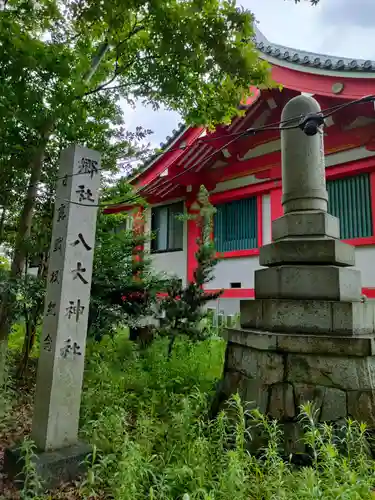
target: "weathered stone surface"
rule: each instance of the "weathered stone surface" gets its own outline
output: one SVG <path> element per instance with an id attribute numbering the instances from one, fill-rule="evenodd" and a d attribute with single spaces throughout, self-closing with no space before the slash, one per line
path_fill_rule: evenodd
<path id="1" fill-rule="evenodd" d="M 338 301 L 352 301 L 361 299 L 361 275 L 359 270 L 352 268 L 346 268 L 334 266 L 308 265 L 282 265 L 255 271 L 255 295 L 256 299 L 278 298 L 293 299 L 308 299 Z"/>
<path id="2" fill-rule="evenodd" d="M 319 264 L 343 266 L 355 266 L 355 249 L 354 247 L 339 240 L 326 238 L 306 239 L 300 239 L 290 239 L 282 240 L 262 246 L 259 252 L 259 262 L 261 266 L 269 267 L 277 265 L 288 264 Z"/>
<path id="3" fill-rule="evenodd" d="M 335 337 L 312 335 L 288 335 L 275 333 L 277 340 L 277 352 L 295 353 L 318 354 L 336 356 L 360 356 L 365 357 L 375 354 L 375 342 L 374 337 Z"/>
<path id="4" fill-rule="evenodd" d="M 249 378 L 261 380 L 263 384 L 269 385 L 283 381 L 284 365 L 283 355 L 278 354 L 265 351 L 259 351 L 248 348 L 244 348 L 241 369 Z"/>
<path id="5" fill-rule="evenodd" d="M 269 397 L 268 386 L 264 385 L 261 380 L 252 380 L 245 378 L 243 385 L 243 391 L 241 395 L 242 400 L 246 403 L 248 407 L 253 408 L 258 408 L 264 415 L 267 410 Z"/>
<path id="6" fill-rule="evenodd" d="M 289 213 L 277 219 L 272 222 L 272 238 L 275 241 L 285 238 L 298 238 L 329 237 L 339 239 L 340 237 L 339 219 L 327 213 L 319 211 L 300 211 L 302 212 Z"/>
<path id="7" fill-rule="evenodd" d="M 370 334 L 374 332 L 375 303 L 372 300 L 367 302 L 340 302 L 332 303 L 332 328 L 335 333 L 346 335 L 363 335 Z"/>
<path id="8" fill-rule="evenodd" d="M 240 300 L 240 324 L 242 328 L 262 328 L 262 321 L 263 317 L 262 308 L 262 301 L 254 300 Z"/>
<path id="9" fill-rule="evenodd" d="M 227 329 L 223 337 L 231 343 L 245 346 L 260 350 L 271 350 L 276 351 L 276 347 L 277 339 L 276 335 L 270 333 L 259 331 L 254 330 L 234 329 Z"/>
<path id="10" fill-rule="evenodd" d="M 268 412 L 271 417 L 279 420 L 283 420 L 295 417 L 295 407 L 293 387 L 290 383 L 280 383 L 273 385 L 270 389 L 270 399 L 269 403 Z"/>
<path id="11" fill-rule="evenodd" d="M 365 422 L 371 429 L 375 429 L 375 387 L 370 391 L 351 391 L 347 393 L 348 399 L 348 415 L 354 419 L 360 422 Z"/>
<path id="12" fill-rule="evenodd" d="M 326 387 L 308 384 L 300 384 L 296 383 L 298 384 L 294 384 L 294 388 L 296 405 L 300 413 L 300 407 L 305 404 L 311 402 L 314 406 L 314 410 L 320 410 L 322 405 L 326 389 Z"/>
<path id="13" fill-rule="evenodd" d="M 78 431 L 88 319 L 93 259 L 94 255 L 96 222 L 100 183 L 100 153 L 73 144 L 62 152 L 56 192 L 56 198 L 47 284 L 42 334 L 40 340 L 40 346 L 31 437 L 40 450 L 48 451 L 75 445 L 78 439 Z"/>
<path id="14" fill-rule="evenodd" d="M 226 360 L 227 358 L 227 369 L 229 370 L 236 371 L 240 371 L 238 368 L 242 366 L 243 350 L 244 348 L 238 345 L 234 344 L 229 344 L 227 347 Z"/>
<path id="15" fill-rule="evenodd" d="M 36 472 L 42 483 L 44 488 L 51 489 L 56 487 L 63 483 L 70 482 L 78 476 L 85 472 L 86 466 L 85 459 L 92 449 L 87 443 L 77 442 L 75 445 L 54 451 L 46 452 L 37 452 L 32 460 L 36 469 Z M 11 479 L 18 479 L 15 483 L 18 487 L 22 487 L 24 483 L 24 478 L 22 472 L 25 463 L 23 455 L 20 447 L 10 448 L 5 450 L 4 459 L 4 470 Z"/>
<path id="16" fill-rule="evenodd" d="M 263 312 L 262 320 L 257 322 L 261 325 L 261 329 L 283 333 L 327 333 L 331 331 L 331 303 L 327 301 L 308 300 L 276 299 L 265 299 L 258 301 L 263 304 Z"/>
<path id="17" fill-rule="evenodd" d="M 371 390 L 375 385 L 375 357 L 360 358 L 356 357 L 320 356 L 291 354 L 287 356 L 287 380 L 294 384 L 298 383 L 322 385 L 328 387 L 340 388 L 344 390 Z"/>
<path id="18" fill-rule="evenodd" d="M 253 348 L 260 350 L 267 350 L 275 352 L 284 353 L 319 354 L 325 355 L 328 353 L 333 356 L 356 356 L 363 357 L 375 355 L 375 338 L 371 335 L 366 337 L 362 336 L 358 337 L 303 334 L 298 333 L 290 334 L 271 332 L 253 329 L 225 329 L 223 337 L 231 343 Z"/>
<path id="19" fill-rule="evenodd" d="M 245 384 L 245 378 L 244 374 L 238 371 L 227 371 L 224 375 L 224 377 L 221 382 L 221 386 L 220 388 L 223 395 L 228 398 L 235 393 L 240 392 Z"/>
<path id="20" fill-rule="evenodd" d="M 284 436 L 284 452 L 287 457 L 291 454 L 299 454 L 304 453 L 305 450 L 304 435 L 302 427 L 298 422 L 288 422 L 281 424 Z"/>
<path id="21" fill-rule="evenodd" d="M 320 419 L 322 421 L 336 421 L 341 418 L 347 418 L 347 406 L 346 393 L 345 391 L 333 388 L 326 388 L 323 401 Z"/>
<path id="22" fill-rule="evenodd" d="M 241 301 L 241 328 L 246 329 L 256 329 L 270 332 L 300 334 L 304 333 L 345 336 L 367 335 L 374 332 L 375 305 L 374 301 L 360 302 L 344 302 L 321 300 L 274 299 L 256 299 L 252 300 Z"/>

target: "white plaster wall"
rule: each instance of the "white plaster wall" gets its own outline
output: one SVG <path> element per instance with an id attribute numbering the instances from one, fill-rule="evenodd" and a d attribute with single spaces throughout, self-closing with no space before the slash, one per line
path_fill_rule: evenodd
<path id="1" fill-rule="evenodd" d="M 262 195 L 262 245 L 270 244 L 272 240 L 271 235 L 271 200 L 270 195 Z"/>
<path id="2" fill-rule="evenodd" d="M 362 281 L 362 286 L 365 288 L 375 288 L 375 246 L 363 246 L 361 247 L 356 247 L 355 250 L 356 264 L 356 268 L 361 271 Z"/>
<path id="3" fill-rule="evenodd" d="M 254 288 L 254 271 L 261 268 L 257 255 L 252 257 L 242 258 L 225 259 L 219 262 L 215 270 L 215 279 L 210 283 L 209 288 L 216 289 L 224 288 L 229 289 L 230 283 L 237 282 L 242 283 L 242 288 Z M 365 288 L 375 288 L 375 246 L 363 246 L 355 248 L 356 262 L 356 268 L 361 271 L 362 279 L 362 286 Z"/>
<path id="4" fill-rule="evenodd" d="M 207 288 L 212 289 L 230 289 L 230 283 L 241 283 L 241 288 L 254 288 L 254 271 L 260 268 L 258 256 L 251 256 L 253 257 L 239 258 L 235 258 L 225 259 L 219 262 L 216 267 L 214 272 L 215 278 L 210 283 Z"/>
<path id="5" fill-rule="evenodd" d="M 216 186 L 212 193 L 217 193 L 226 191 L 243 187 L 248 185 L 264 183 L 264 179 L 258 179 L 253 175 L 249 175 L 243 177 L 235 178 L 227 181 L 219 182 Z"/>
<path id="6" fill-rule="evenodd" d="M 183 280 L 184 285 L 187 279 L 187 221 L 184 222 L 183 241 L 183 250 L 181 251 L 157 253 L 155 254 L 151 254 L 151 258 L 154 270 L 157 272 L 165 273 L 169 275 L 176 275 Z M 145 233 L 151 233 L 151 206 L 145 210 Z M 150 251 L 150 240 L 145 246 L 145 250 Z M 176 200 L 171 201 L 171 204 L 181 200 Z M 186 207 L 184 204 L 185 214 L 186 212 Z"/>

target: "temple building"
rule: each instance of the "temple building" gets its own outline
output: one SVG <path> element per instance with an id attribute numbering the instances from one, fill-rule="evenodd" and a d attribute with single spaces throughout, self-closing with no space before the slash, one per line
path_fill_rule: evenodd
<path id="1" fill-rule="evenodd" d="M 253 89 L 253 95 L 244 108 L 244 115 L 234 119 L 230 125 L 217 127 L 214 133 L 209 133 L 203 128 L 182 126 L 164 146 L 166 152 L 152 159 L 147 166 L 132 182 L 149 204 L 144 214 L 144 231 L 153 231 L 156 235 L 149 244 L 155 269 L 180 276 L 183 281 L 191 280 L 195 266 L 197 227 L 194 220 L 180 221 L 175 214 L 192 213 L 198 208 L 196 198 L 200 185 L 204 184 L 209 191 L 212 204 L 216 206 L 213 235 L 216 247 L 221 259 L 215 270 L 215 278 L 210 285 L 210 290 L 224 289 L 223 293 L 215 307 L 229 315 L 239 311 L 239 299 L 254 297 L 254 272 L 259 266 L 259 247 L 271 241 L 271 222 L 282 214 L 281 193 L 281 161 L 279 124 L 283 107 L 293 97 L 301 93 L 313 95 L 323 110 L 336 111 L 325 119 L 325 150 L 327 186 L 329 198 L 329 212 L 340 219 L 342 239 L 356 247 L 356 266 L 362 271 L 363 293 L 369 298 L 375 298 L 375 111 L 373 102 L 348 105 L 353 101 L 375 93 L 375 61 L 355 60 L 301 51 L 271 43 L 257 29 L 256 44 L 261 58 L 270 63 L 273 80 L 282 85 L 282 89 L 263 90 Z M 134 210 L 134 207 L 120 205 L 107 211 Z M 347 102 L 346 108 L 334 109 Z M 247 130 L 265 128 L 255 133 Z"/>

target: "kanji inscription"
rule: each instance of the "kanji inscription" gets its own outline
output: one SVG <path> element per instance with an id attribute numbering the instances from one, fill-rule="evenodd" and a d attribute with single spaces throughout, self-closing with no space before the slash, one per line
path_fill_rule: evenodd
<path id="1" fill-rule="evenodd" d="M 89 174 L 91 178 L 96 174 L 99 172 L 98 162 L 89 158 L 83 158 L 79 161 L 78 166 L 78 173 L 81 174 Z"/>
<path id="2" fill-rule="evenodd" d="M 76 191 L 76 192 L 78 195 L 79 202 L 81 202 L 85 200 L 92 202 L 96 201 L 94 200 L 92 191 L 90 188 L 86 188 L 85 185 L 79 185 L 77 190 Z"/>
<path id="3" fill-rule="evenodd" d="M 72 246 L 76 246 L 80 244 L 80 242 L 87 251 L 93 250 L 92 249 L 92 247 L 88 245 L 83 236 L 81 232 L 80 234 L 79 232 L 78 237 L 72 244 Z"/>
<path id="4" fill-rule="evenodd" d="M 76 303 L 74 300 L 69 301 L 69 305 L 66 309 L 66 314 L 70 320 L 73 316 L 75 319 L 77 323 L 79 320 L 80 315 L 82 315 L 84 311 L 85 307 L 85 306 L 81 305 L 81 302 L 79 298 Z"/>

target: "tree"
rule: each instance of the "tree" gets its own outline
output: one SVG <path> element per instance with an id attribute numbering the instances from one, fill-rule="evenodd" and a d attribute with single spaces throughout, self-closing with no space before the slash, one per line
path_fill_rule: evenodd
<path id="1" fill-rule="evenodd" d="M 130 102 L 135 98 L 142 99 L 157 108 L 161 104 L 180 112 L 189 123 L 199 123 L 213 126 L 217 123 L 227 123 L 238 112 L 238 103 L 246 99 L 251 85 L 258 85 L 268 81 L 267 64 L 259 59 L 252 43 L 253 29 L 253 17 L 249 12 L 236 7 L 235 2 L 224 0 L 125 0 L 88 0 L 84 2 L 73 0 L 61 3 L 56 0 L 7 0 L 5 13 L 0 17 L 0 108 L 3 122 L 0 131 L 0 138 L 6 137 L 7 148 L 1 160 L 22 182 L 24 197 L 17 227 L 10 277 L 11 281 L 21 276 L 25 265 L 26 253 L 24 242 L 29 236 L 38 188 L 46 162 L 48 146 L 58 129 L 65 126 L 69 129 L 71 139 L 77 140 L 76 126 L 79 121 L 96 126 L 87 108 L 94 102 L 106 109 L 111 101 L 114 107 L 120 96 Z M 11 317 L 12 295 L 3 293 L 0 308 L 0 355 L 5 352 Z M 108 129 L 108 119 L 105 114 L 98 125 Z M 16 192 L 13 184 L 9 192 Z M 5 363 L 0 358 L 0 369 Z"/>
<path id="2" fill-rule="evenodd" d="M 197 240 L 198 249 L 195 255 L 197 264 L 192 281 L 184 287 L 179 279 L 173 279 L 167 289 L 167 296 L 160 301 L 159 309 L 165 313 L 165 319 L 164 334 L 169 337 L 168 355 L 170 357 L 175 340 L 178 335 L 185 335 L 194 340 L 203 340 L 206 335 L 200 324 L 205 315 L 204 306 L 207 302 L 218 299 L 222 292 L 208 293 L 203 289 L 213 278 L 213 271 L 218 261 L 215 248 L 211 238 L 213 216 L 216 210 L 210 203 L 208 197 L 208 191 L 202 185 L 197 199 L 200 204 L 200 211 L 196 221 L 200 229 L 200 234 Z"/>
<path id="3" fill-rule="evenodd" d="M 101 214 L 98 223 L 89 316 L 89 334 L 99 341 L 103 335 L 112 333 L 119 324 L 126 324 L 131 328 L 136 328 L 142 318 L 152 315 L 152 309 L 156 301 L 157 294 L 164 285 L 164 279 L 152 271 L 151 260 L 144 255 L 142 248 L 145 238 L 126 228 L 126 220 L 134 214 L 120 214 L 107 215 Z"/>

